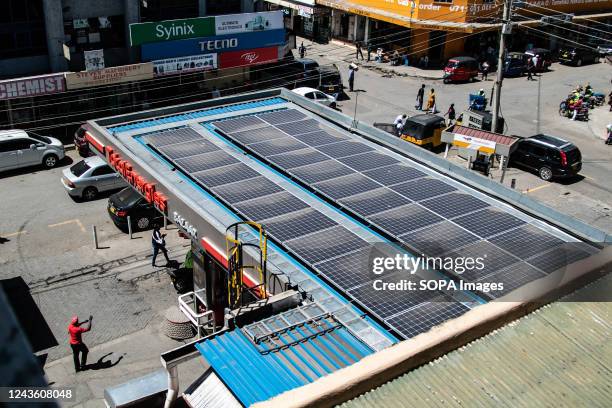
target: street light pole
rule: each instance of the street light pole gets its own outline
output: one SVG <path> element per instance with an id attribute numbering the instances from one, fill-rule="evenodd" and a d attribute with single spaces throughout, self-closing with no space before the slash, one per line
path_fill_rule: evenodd
<path id="1" fill-rule="evenodd" d="M 497 125 L 499 120 L 500 104 L 501 90 L 503 78 L 503 74 L 505 53 L 505 46 L 506 48 L 505 39 L 507 34 L 511 29 L 511 25 L 510 21 L 511 17 L 511 10 L 512 0 L 504 0 L 504 5 L 502 21 L 502 26 L 500 34 L 500 39 L 498 57 L 498 62 L 496 80 L 494 87 L 493 119 L 492 120 L 492 131 L 497 133 Z"/>

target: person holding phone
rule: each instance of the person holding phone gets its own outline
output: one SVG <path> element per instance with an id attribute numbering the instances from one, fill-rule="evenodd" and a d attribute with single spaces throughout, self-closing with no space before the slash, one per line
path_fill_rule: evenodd
<path id="1" fill-rule="evenodd" d="M 87 346 L 82 342 L 82 334 L 91 330 L 93 317 L 90 315 L 88 320 L 80 321 L 77 315 L 72 317 L 70 325 L 68 326 L 69 338 L 69 342 L 73 353 L 73 357 L 75 372 L 82 371 L 86 369 L 87 356 L 89 351 Z M 87 327 L 81 327 L 84 323 L 88 323 Z"/>
<path id="2" fill-rule="evenodd" d="M 157 256 L 160 251 L 162 252 L 168 264 L 170 264 L 170 259 L 168 258 L 167 251 L 165 247 L 165 238 L 166 234 L 162 234 L 160 230 L 160 226 L 156 224 L 153 231 L 152 238 L 153 255 L 152 260 L 152 266 L 155 267 L 155 263 Z"/>

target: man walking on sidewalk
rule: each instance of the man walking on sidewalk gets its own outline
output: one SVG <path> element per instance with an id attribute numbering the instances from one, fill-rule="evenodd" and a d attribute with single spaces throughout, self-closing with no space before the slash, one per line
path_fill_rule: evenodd
<path id="1" fill-rule="evenodd" d="M 170 260 L 169 260 L 165 246 L 165 239 L 166 234 L 162 234 L 160 231 L 160 226 L 156 224 L 152 235 L 152 245 L 153 249 L 152 266 L 155 267 L 155 263 L 157 256 L 160 250 L 162 252 L 168 264 L 170 264 Z"/>
<path id="2" fill-rule="evenodd" d="M 302 40 L 300 47 L 298 49 L 299 54 L 301 59 L 303 59 L 306 53 L 306 46 L 305 48 L 304 44 Z"/>
<path id="3" fill-rule="evenodd" d="M 422 84 L 421 88 L 418 90 L 415 108 L 418 110 L 422 110 L 424 97 L 425 88 L 425 84 Z"/>
<path id="4" fill-rule="evenodd" d="M 87 346 L 82 342 L 82 333 L 87 332 L 91 330 L 93 316 L 90 315 L 89 320 L 79 322 L 78 316 L 73 316 L 70 325 L 68 326 L 68 330 L 70 339 L 69 342 L 73 353 L 73 357 L 75 372 L 77 372 L 85 370 L 87 360 L 88 350 Z M 84 323 L 88 323 L 86 328 L 81 327 Z M 79 359 L 79 353 L 80 355 L 80 362 Z"/>
<path id="5" fill-rule="evenodd" d="M 362 61 L 364 58 L 361 47 L 362 47 L 362 43 L 361 41 L 357 41 L 355 42 L 356 50 L 356 59 L 359 60 L 359 56 L 361 56 Z"/>
<path id="6" fill-rule="evenodd" d="M 355 68 L 352 63 L 350 66 L 349 64 L 349 74 L 348 78 L 349 88 L 349 92 L 353 92 L 354 86 Z"/>

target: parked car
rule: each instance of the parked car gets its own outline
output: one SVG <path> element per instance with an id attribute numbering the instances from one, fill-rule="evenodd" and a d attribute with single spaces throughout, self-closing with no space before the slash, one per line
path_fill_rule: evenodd
<path id="1" fill-rule="evenodd" d="M 533 48 L 525 51 L 524 53 L 526 57 L 531 59 L 538 54 L 539 57 L 537 66 L 535 68 L 535 72 L 543 72 L 548 70 L 552 63 L 552 54 L 549 49 L 539 48 Z"/>
<path id="2" fill-rule="evenodd" d="M 586 63 L 594 63 L 598 62 L 600 57 L 599 52 L 590 48 L 567 48 L 559 51 L 559 62 L 563 64 L 574 65 L 578 67 Z"/>
<path id="3" fill-rule="evenodd" d="M 163 224 L 163 216 L 155 208 L 152 204 L 148 202 L 135 190 L 131 187 L 127 187 L 122 190 L 114 194 L 109 197 L 107 209 L 110 217 L 114 224 L 123 231 L 128 231 L 128 215 L 134 229 L 144 230 L 150 228 L 155 223 Z"/>
<path id="4" fill-rule="evenodd" d="M 299 88 L 293 89 L 293 92 L 300 95 L 312 100 L 316 102 L 329 107 L 334 108 L 336 107 L 336 97 L 332 96 L 313 88 L 307 87 L 301 87 Z"/>
<path id="5" fill-rule="evenodd" d="M 21 130 L 15 129 L 0 131 L 0 171 L 6 171 L 31 166 L 42 165 L 46 168 L 54 168 L 65 156 L 65 152 L 64 147 L 58 139 L 39 135 L 32 132 L 28 132 Z"/>
<path id="6" fill-rule="evenodd" d="M 571 177 L 576 176 L 582 167 L 580 150 L 573 144 L 557 137 L 544 134 L 540 134 L 519 140 L 516 150 L 510 156 L 510 163 L 519 165 L 535 171 L 544 180 L 549 181 L 554 178 Z"/>
<path id="7" fill-rule="evenodd" d="M 469 81 L 478 77 L 479 65 L 475 58 L 462 56 L 460 57 L 450 58 L 444 69 L 444 74 L 443 79 L 444 83 L 447 83 L 455 81 Z"/>
<path id="8" fill-rule="evenodd" d="M 96 198 L 100 192 L 116 190 L 124 188 L 127 184 L 103 159 L 97 156 L 92 156 L 80 161 L 69 168 L 63 169 L 62 183 L 70 196 L 75 197 L 80 197 L 86 200 L 92 200 Z"/>
<path id="9" fill-rule="evenodd" d="M 597 46 L 597 51 L 599 52 L 600 56 L 604 57 L 608 55 L 612 55 L 612 43 L 607 43 L 609 44 L 602 44 Z"/>
<path id="10" fill-rule="evenodd" d="M 504 77 L 515 77 L 522 76 L 526 71 L 526 57 L 524 53 L 516 52 L 510 52 L 506 56 L 504 64 Z"/>
<path id="11" fill-rule="evenodd" d="M 87 124 L 84 124 L 76 130 L 74 134 L 74 141 L 75 147 L 78 153 L 83 157 L 87 157 L 93 154 L 90 150 L 89 145 L 85 137 L 85 134 L 87 130 Z"/>

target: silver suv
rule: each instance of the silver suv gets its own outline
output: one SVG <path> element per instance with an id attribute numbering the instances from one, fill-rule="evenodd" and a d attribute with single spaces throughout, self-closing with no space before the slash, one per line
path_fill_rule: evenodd
<path id="1" fill-rule="evenodd" d="M 47 168 L 54 168 L 65 156 L 64 147 L 60 141 L 54 138 L 43 136 L 30 132 L 15 129 L 11 130 L 0 131 L 0 172 L 31 166 L 42 165 Z"/>

